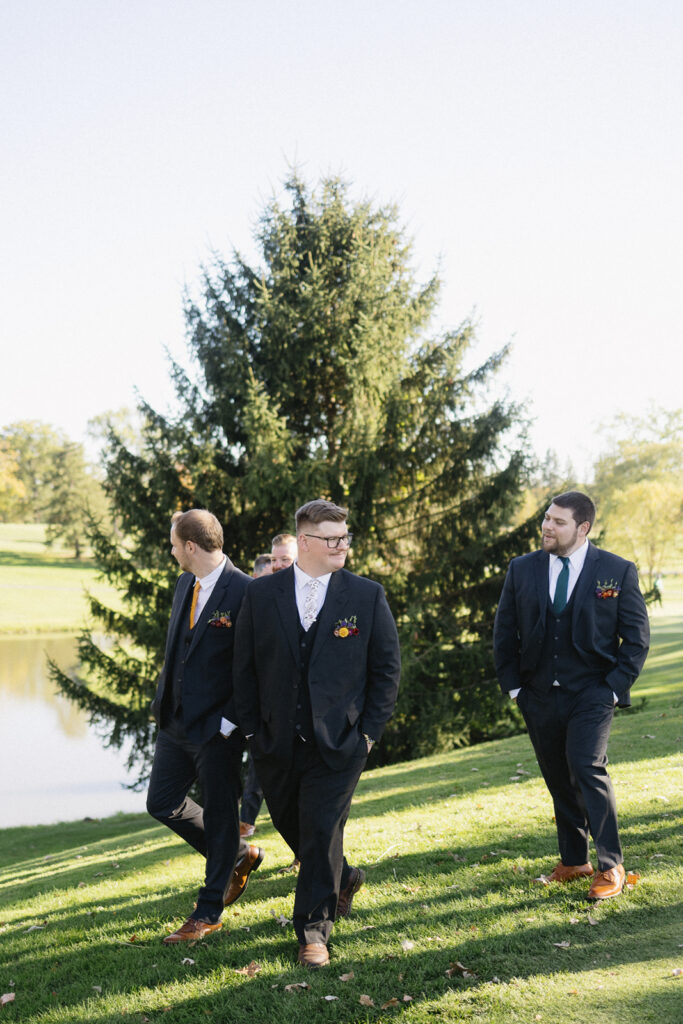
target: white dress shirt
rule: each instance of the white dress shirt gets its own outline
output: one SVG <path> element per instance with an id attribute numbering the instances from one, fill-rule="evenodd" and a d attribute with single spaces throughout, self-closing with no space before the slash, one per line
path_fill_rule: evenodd
<path id="1" fill-rule="evenodd" d="M 296 562 L 293 566 L 295 579 L 295 597 L 300 621 L 304 626 L 304 611 L 309 585 L 314 578 L 310 576 L 299 567 Z M 331 572 L 316 578 L 319 585 L 317 589 L 315 612 L 317 618 L 325 600 L 327 589 L 332 574 Z"/>

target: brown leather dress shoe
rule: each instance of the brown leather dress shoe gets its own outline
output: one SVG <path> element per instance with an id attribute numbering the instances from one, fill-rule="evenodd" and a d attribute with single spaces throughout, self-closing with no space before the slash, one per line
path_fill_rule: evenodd
<path id="1" fill-rule="evenodd" d="M 209 923 L 192 917 L 189 917 L 177 931 L 167 936 L 163 940 L 163 944 L 171 944 L 188 941 L 197 941 L 201 939 L 206 935 L 218 930 L 222 928 L 222 922 Z"/>
<path id="2" fill-rule="evenodd" d="M 329 955 L 327 947 L 324 943 L 317 943 L 300 944 L 297 959 L 300 964 L 310 968 L 318 968 L 329 964 Z"/>
<path id="3" fill-rule="evenodd" d="M 230 881 L 224 893 L 224 906 L 228 906 L 234 903 L 243 893 L 247 886 L 250 874 L 259 867 L 265 855 L 265 851 L 259 847 L 250 845 L 242 858 L 237 862 Z"/>
<path id="4" fill-rule="evenodd" d="M 348 884 L 339 894 L 336 915 L 337 918 L 346 917 L 350 914 L 353 898 L 365 881 L 366 875 L 362 869 L 356 868 L 351 868 Z"/>
<path id="5" fill-rule="evenodd" d="M 590 862 L 576 866 L 567 866 L 559 862 L 558 863 L 548 878 L 548 882 L 566 882 L 583 877 L 589 877 L 593 875 L 594 870 Z"/>
<path id="6" fill-rule="evenodd" d="M 607 899 L 618 895 L 622 892 L 625 882 L 625 868 L 620 864 L 612 868 L 602 871 L 596 872 L 588 894 L 588 899 L 595 900 Z"/>

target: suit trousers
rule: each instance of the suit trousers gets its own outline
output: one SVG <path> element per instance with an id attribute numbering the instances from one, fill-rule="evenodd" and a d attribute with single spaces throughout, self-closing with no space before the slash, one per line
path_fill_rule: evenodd
<path id="1" fill-rule="evenodd" d="M 294 742 L 293 764 L 288 768 L 264 758 L 255 759 L 255 765 L 273 823 L 301 863 L 298 876 L 294 904 L 293 924 L 299 943 L 327 942 L 334 922 L 340 889 L 348 885 L 350 869 L 343 852 L 344 829 L 350 809 L 352 797 L 367 758 L 354 758 L 344 770 L 334 771 L 322 760 L 314 741 L 304 742 L 297 738 Z"/>
<path id="2" fill-rule="evenodd" d="M 249 755 L 246 777 L 244 782 L 241 808 L 239 821 L 254 825 L 263 801 L 263 794 L 256 773 L 254 765 L 253 758 Z"/>
<path id="3" fill-rule="evenodd" d="M 553 799 L 561 861 L 568 866 L 582 865 L 589 860 L 589 832 L 594 839 L 599 870 L 606 870 L 624 861 L 618 831 L 615 795 L 607 770 L 607 747 L 614 710 L 613 694 L 607 684 L 595 684 L 573 692 L 554 686 L 544 692 L 523 687 L 518 696 L 518 704 L 523 714 L 542 774 Z"/>
<path id="4" fill-rule="evenodd" d="M 231 878 L 236 861 L 246 853 L 248 846 L 239 836 L 238 806 L 241 789 L 240 771 L 243 741 L 240 733 L 236 729 L 227 740 L 218 733 L 205 744 L 193 744 L 187 738 L 180 718 L 176 716 L 158 733 L 147 799 L 147 810 L 155 818 L 175 832 L 206 858 L 205 882 L 199 892 L 196 909 L 192 916 L 213 923 L 221 917 L 225 889 Z M 195 781 L 199 781 L 202 790 L 203 808 L 187 795 Z"/>

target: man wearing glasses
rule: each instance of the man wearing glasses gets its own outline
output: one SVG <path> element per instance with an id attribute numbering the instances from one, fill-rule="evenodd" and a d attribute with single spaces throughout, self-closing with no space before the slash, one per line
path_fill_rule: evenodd
<path id="1" fill-rule="evenodd" d="M 293 921 L 299 944 L 298 961 L 308 967 L 321 967 L 329 962 L 327 946 L 335 917 L 346 916 L 366 874 L 359 868 L 350 867 L 343 855 L 343 833 L 355 789 L 373 743 L 379 739 L 395 705 L 400 675 L 400 657 L 397 630 L 380 584 L 348 572 L 344 566 L 352 538 L 346 527 L 347 510 L 327 501 L 314 499 L 296 512 L 297 563 L 248 587 L 236 629 L 234 672 L 235 701 L 240 725 L 248 740 L 273 823 L 301 862 L 295 897 Z"/>

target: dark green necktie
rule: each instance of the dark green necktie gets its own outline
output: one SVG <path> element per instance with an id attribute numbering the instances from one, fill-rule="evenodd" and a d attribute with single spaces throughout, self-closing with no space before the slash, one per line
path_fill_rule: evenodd
<path id="1" fill-rule="evenodd" d="M 553 604 L 553 610 L 558 614 L 562 612 L 567 603 L 567 597 L 569 577 L 569 567 L 570 561 L 569 557 L 563 556 L 559 556 L 563 566 L 557 580 Z"/>

